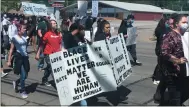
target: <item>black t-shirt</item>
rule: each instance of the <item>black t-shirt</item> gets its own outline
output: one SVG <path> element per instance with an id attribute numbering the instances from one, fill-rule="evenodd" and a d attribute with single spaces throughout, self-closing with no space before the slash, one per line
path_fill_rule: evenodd
<path id="1" fill-rule="evenodd" d="M 79 42 L 83 42 L 79 36 L 80 35 L 76 35 L 74 36 L 70 33 L 72 32 L 68 32 L 64 34 L 63 37 L 64 48 L 67 49 L 79 46 Z"/>
<path id="2" fill-rule="evenodd" d="M 106 34 L 102 32 L 97 33 L 99 32 L 97 32 L 95 35 L 94 41 L 99 41 L 107 39 L 105 38 L 107 37 L 111 37 L 111 34 Z"/>

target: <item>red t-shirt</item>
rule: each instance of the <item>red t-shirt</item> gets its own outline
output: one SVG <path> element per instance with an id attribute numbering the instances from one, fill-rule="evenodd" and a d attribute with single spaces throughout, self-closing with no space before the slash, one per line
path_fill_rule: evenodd
<path id="1" fill-rule="evenodd" d="M 62 41 L 62 37 L 60 36 L 60 32 L 58 35 L 51 31 L 49 31 L 44 35 L 43 39 L 44 45 L 45 43 L 44 48 L 44 54 L 48 55 L 56 52 L 61 51 L 61 47 L 62 43 L 61 45 Z"/>

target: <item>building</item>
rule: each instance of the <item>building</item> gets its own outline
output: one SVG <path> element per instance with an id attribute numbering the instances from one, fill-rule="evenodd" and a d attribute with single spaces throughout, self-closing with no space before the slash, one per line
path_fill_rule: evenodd
<path id="1" fill-rule="evenodd" d="M 170 14 L 175 13 L 175 11 L 167 9 L 163 9 L 159 7 L 151 5 L 143 4 L 129 3 L 125 2 L 111 1 L 99 1 L 99 12 L 98 16 L 101 17 L 122 19 L 127 17 L 130 13 L 133 13 L 135 20 L 159 20 L 162 16 L 164 14 Z M 77 13 L 77 3 L 76 3 L 64 8 L 64 12 L 65 10 L 69 13 Z M 88 8 L 91 9 L 92 5 L 92 4 L 90 1 L 88 4 Z"/>

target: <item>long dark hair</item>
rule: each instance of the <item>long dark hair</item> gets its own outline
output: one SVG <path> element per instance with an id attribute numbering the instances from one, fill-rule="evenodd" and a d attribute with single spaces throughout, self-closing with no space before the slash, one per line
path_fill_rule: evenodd
<path id="1" fill-rule="evenodd" d="M 127 27 L 127 19 L 123 19 L 118 30 L 118 33 L 123 33 L 124 29 L 125 31 Z"/>
<path id="2" fill-rule="evenodd" d="M 154 33 L 157 38 L 158 38 L 164 34 L 165 34 L 166 30 L 166 25 L 165 27 L 166 19 L 164 18 L 162 18 L 159 22 L 156 28 L 155 27 L 155 32 Z"/>
<path id="3" fill-rule="evenodd" d="M 103 33 L 104 32 L 104 28 L 106 24 L 111 24 L 106 20 L 102 20 L 104 21 L 100 22 L 98 27 L 97 30 L 98 33 Z"/>
<path id="4" fill-rule="evenodd" d="M 51 21 L 55 21 L 57 23 L 55 20 L 51 20 L 46 22 L 47 23 L 47 31 L 53 31 L 53 28 L 51 24 Z M 58 29 L 56 29 L 54 31 L 57 36 L 59 34 Z M 48 22 L 48 23 L 47 22 Z"/>

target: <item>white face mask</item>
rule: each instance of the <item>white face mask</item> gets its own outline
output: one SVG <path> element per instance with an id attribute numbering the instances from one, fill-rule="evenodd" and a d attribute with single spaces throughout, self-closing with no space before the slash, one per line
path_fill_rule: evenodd
<path id="1" fill-rule="evenodd" d="M 188 24 L 186 23 L 181 25 L 181 30 L 185 32 L 188 28 Z"/>
<path id="2" fill-rule="evenodd" d="M 24 23 L 27 23 L 27 20 L 24 20 Z"/>

